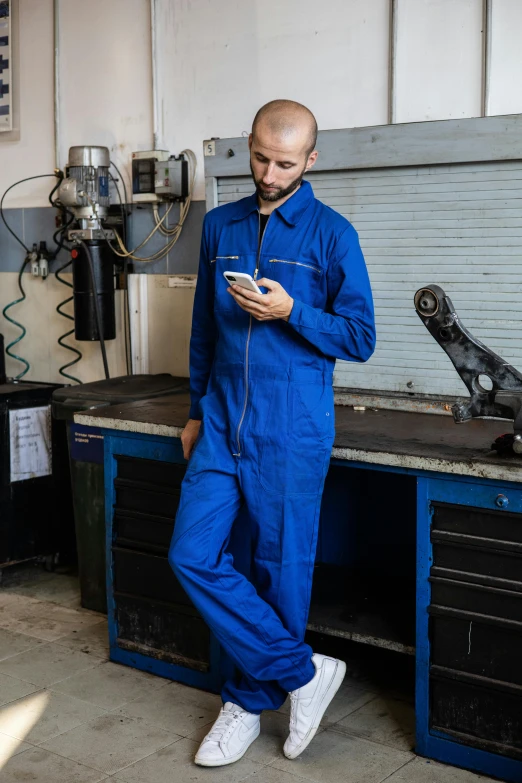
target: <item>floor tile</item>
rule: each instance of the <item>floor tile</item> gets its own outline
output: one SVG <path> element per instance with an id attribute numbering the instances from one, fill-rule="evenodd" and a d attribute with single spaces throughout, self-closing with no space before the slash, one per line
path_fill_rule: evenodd
<path id="1" fill-rule="evenodd" d="M 56 737 L 45 743 L 41 747 L 65 757 L 84 764 L 107 774 L 112 774 L 125 767 L 176 741 L 180 737 L 172 732 L 167 732 L 152 726 L 139 719 L 132 719 L 112 713 L 106 714 Z"/>
<path id="2" fill-rule="evenodd" d="M 304 783 L 308 779 L 277 769 L 272 766 L 266 766 L 257 771 L 250 777 L 246 779 L 245 783 Z M 347 778 L 345 783 L 350 783 L 349 777 Z"/>
<path id="3" fill-rule="evenodd" d="M 83 701 L 61 694 L 47 690 L 43 690 L 27 696 L 0 708 L 0 732 L 25 740 L 33 744 L 39 744 L 60 734 L 85 723 L 105 713 L 103 709 Z"/>
<path id="4" fill-rule="evenodd" d="M 158 692 L 149 693 L 147 689 L 139 698 L 135 698 L 122 706 L 119 712 L 127 716 L 141 718 L 146 722 L 185 737 L 200 728 L 214 722 L 222 705 L 221 698 L 215 694 L 177 684 L 170 683 Z"/>
<path id="5" fill-rule="evenodd" d="M 130 701 L 144 697 L 150 700 L 151 693 L 168 686 L 169 681 L 135 669 L 111 662 L 102 662 L 93 669 L 70 677 L 53 686 L 53 690 L 73 696 L 109 710 L 117 709 Z M 84 653 L 75 653 L 67 651 L 74 655 L 87 655 Z M 93 662 L 92 656 L 87 656 Z"/>
<path id="6" fill-rule="evenodd" d="M 30 597 L 11 594 L 5 594 L 0 597 L 0 627 L 8 630 L 27 634 L 48 641 L 53 641 L 76 630 L 96 624 L 100 621 L 99 616 L 81 612 L 46 601 L 38 601 Z M 6 596 L 10 598 L 2 608 L 1 599 Z"/>
<path id="7" fill-rule="evenodd" d="M 81 652 L 76 652 L 52 643 L 48 643 L 0 662 L 0 673 L 21 679 L 41 687 L 49 686 L 74 674 L 101 664 L 99 659 Z"/>
<path id="8" fill-rule="evenodd" d="M 335 731 L 341 731 L 352 735 L 388 745 L 404 750 L 411 750 L 414 745 L 415 719 L 413 706 L 405 702 L 382 697 L 376 698 L 330 727 Z"/>
<path id="9" fill-rule="evenodd" d="M 38 687 L 23 680 L 0 673 L 0 707 L 38 690 Z"/>
<path id="10" fill-rule="evenodd" d="M 420 758 L 416 758 L 390 776 L 385 783 L 489 783 L 487 782 L 496 783 L 492 778 L 477 774 L 448 765 L 446 765 Z"/>
<path id="11" fill-rule="evenodd" d="M 38 748 L 34 748 L 14 756 L 0 771 L 0 783 L 14 783 L 18 781 L 28 783 L 99 783 L 108 779 L 105 775 L 96 770 Z"/>
<path id="12" fill-rule="evenodd" d="M 5 588 L 6 592 L 22 596 L 27 596 L 41 600 L 60 604 L 74 600 L 80 593 L 78 578 L 75 576 L 59 574 L 54 574 L 45 579 L 31 581 L 24 584 L 15 585 Z"/>
<path id="13" fill-rule="evenodd" d="M 376 698 L 376 693 L 355 685 L 350 681 L 343 684 L 335 696 L 328 708 L 322 720 L 322 724 L 335 723 L 361 707 Z M 288 716 L 290 712 L 290 700 L 288 699 L 278 711 Z"/>
<path id="14" fill-rule="evenodd" d="M 33 637 L 4 629 L 0 629 L 0 661 L 12 656 L 33 648 L 43 643 L 43 640 Z"/>
<path id="15" fill-rule="evenodd" d="M 33 747 L 34 746 L 10 736 L 6 735 L 0 733 L 0 771 L 10 758 Z"/>
<path id="16" fill-rule="evenodd" d="M 350 737 L 327 730 L 318 734 L 307 749 L 295 761 L 284 758 L 272 763 L 272 767 L 321 783 L 357 783 L 376 783 L 384 779 L 413 758 L 411 754 L 354 737 Z"/>
<path id="17" fill-rule="evenodd" d="M 117 773 L 114 779 L 128 783 L 172 783 L 199 783 L 203 781 L 207 783 L 239 783 L 254 775 L 252 783 L 257 779 L 255 774 L 263 768 L 249 759 L 244 758 L 233 764 L 218 768 L 206 768 L 195 765 L 193 760 L 198 746 L 197 743 L 185 738 L 153 754 Z"/>
<path id="18" fill-rule="evenodd" d="M 56 644 L 75 650 L 87 653 L 103 659 L 108 659 L 109 655 L 109 646 L 107 621 L 101 620 L 99 623 L 72 633 L 56 640 Z"/>

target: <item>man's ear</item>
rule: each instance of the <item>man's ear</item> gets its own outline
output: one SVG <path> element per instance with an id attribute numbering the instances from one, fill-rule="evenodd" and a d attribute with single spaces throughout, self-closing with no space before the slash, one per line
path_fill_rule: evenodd
<path id="1" fill-rule="evenodd" d="M 314 150 L 308 157 L 308 158 L 305 170 L 306 171 L 310 170 L 314 165 L 317 159 L 318 155 L 318 151 Z"/>
<path id="2" fill-rule="evenodd" d="M 254 134 L 250 133 L 248 139 L 248 145 L 250 151 L 252 146 L 253 140 L 253 135 Z"/>

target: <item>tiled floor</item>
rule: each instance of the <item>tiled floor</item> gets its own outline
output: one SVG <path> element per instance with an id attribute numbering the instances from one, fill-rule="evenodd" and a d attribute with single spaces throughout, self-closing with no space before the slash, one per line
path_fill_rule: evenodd
<path id="1" fill-rule="evenodd" d="M 128 783 L 187 783 L 211 782 L 292 783 L 315 781 L 322 783 L 482 783 L 490 779 L 415 757 L 413 753 L 413 708 L 409 700 L 363 677 L 356 664 L 349 663 L 349 675 L 326 714 L 321 731 L 301 757 L 291 762 L 281 754 L 288 727 L 287 704 L 279 711 L 262 715 L 262 734 L 239 763 L 220 769 L 206 769 L 193 765 L 194 752 L 220 707 L 220 697 L 109 662 L 106 617 L 81 609 L 77 579 L 70 576 L 48 574 L 36 569 L 26 570 L 0 588 L 0 783 L 37 781 L 41 783 L 95 783 L 109 779 Z"/>

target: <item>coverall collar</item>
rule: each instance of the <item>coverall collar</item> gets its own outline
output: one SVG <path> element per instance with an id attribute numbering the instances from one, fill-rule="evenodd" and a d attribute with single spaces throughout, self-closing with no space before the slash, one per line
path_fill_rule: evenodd
<path id="1" fill-rule="evenodd" d="M 314 197 L 313 191 L 309 182 L 303 181 L 298 190 L 286 201 L 279 207 L 274 210 L 291 226 L 297 225 L 300 219 Z M 237 221 L 244 219 L 253 212 L 258 210 L 258 204 L 257 193 L 253 193 L 252 195 L 238 202 L 238 209 L 232 220 Z"/>

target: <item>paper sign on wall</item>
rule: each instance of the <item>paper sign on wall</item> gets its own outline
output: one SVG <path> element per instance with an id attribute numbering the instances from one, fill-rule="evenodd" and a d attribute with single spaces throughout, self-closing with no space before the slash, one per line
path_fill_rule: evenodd
<path id="1" fill-rule="evenodd" d="M 52 473 L 51 444 L 51 415 L 50 406 L 11 410 L 9 412 L 11 482 L 15 482 L 48 475 Z"/>

